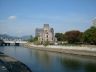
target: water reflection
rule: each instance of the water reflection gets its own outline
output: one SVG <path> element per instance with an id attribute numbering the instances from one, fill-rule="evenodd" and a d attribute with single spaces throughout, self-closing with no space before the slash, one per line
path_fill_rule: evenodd
<path id="1" fill-rule="evenodd" d="M 96 63 L 88 63 L 86 64 L 85 65 L 85 72 L 96 72 Z"/>
<path id="2" fill-rule="evenodd" d="M 81 57 L 71 56 L 73 55 L 69 56 L 67 55 L 66 57 L 64 54 L 63 58 L 62 56 L 60 62 L 63 68 L 66 72 L 96 72 L 96 59 L 93 58 L 93 59 L 85 57 L 86 58 L 83 57 L 79 58 Z"/>
<path id="3" fill-rule="evenodd" d="M 64 65 L 65 68 L 67 69 L 78 70 L 80 67 L 81 66 L 80 62 L 76 60 L 68 59 L 63 58 L 62 60 L 61 58 L 61 64 Z"/>
<path id="4" fill-rule="evenodd" d="M 86 57 L 71 55 L 64 54 L 51 52 L 43 51 L 35 50 L 27 48 L 21 47 L 17 47 L 11 46 L 13 47 L 0 47 L 0 51 L 4 52 L 6 54 L 16 58 L 17 59 L 21 61 L 27 65 L 33 72 L 96 72 L 96 58 L 92 58 L 88 57 L 88 58 Z"/>
<path id="5" fill-rule="evenodd" d="M 43 65 L 44 65 L 45 68 L 47 65 L 47 68 L 50 64 L 50 59 L 49 55 L 45 52 L 39 52 L 39 56 L 38 54 L 39 58 L 38 61 Z"/>

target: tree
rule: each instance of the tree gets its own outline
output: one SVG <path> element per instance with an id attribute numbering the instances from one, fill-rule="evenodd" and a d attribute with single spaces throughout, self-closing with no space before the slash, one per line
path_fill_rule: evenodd
<path id="1" fill-rule="evenodd" d="M 36 37 L 38 36 L 34 37 L 33 41 L 38 41 L 38 37 Z"/>
<path id="2" fill-rule="evenodd" d="M 55 36 L 57 39 L 57 41 L 64 41 L 64 34 L 62 33 L 56 33 Z"/>
<path id="3" fill-rule="evenodd" d="M 64 37 L 66 41 L 69 41 L 67 42 L 72 44 L 73 43 L 77 43 L 81 41 L 82 33 L 81 32 L 77 30 L 72 30 L 74 31 L 69 31 L 64 34 Z"/>
<path id="4" fill-rule="evenodd" d="M 38 40 L 38 36 L 36 36 L 35 38 L 34 36 L 33 43 L 36 45 L 40 45 L 42 43 Z"/>
<path id="5" fill-rule="evenodd" d="M 96 27 L 92 27 L 88 29 L 84 32 L 83 37 L 83 41 L 86 43 L 91 44 L 95 44 L 96 46 Z"/>
<path id="6" fill-rule="evenodd" d="M 34 39 L 32 35 L 31 35 L 29 40 L 27 41 L 32 42 L 33 42 L 33 38 Z"/>
<path id="7" fill-rule="evenodd" d="M 49 41 L 45 41 L 43 45 L 46 46 L 50 44 Z"/>
<path id="8" fill-rule="evenodd" d="M 29 42 L 31 42 L 38 41 L 38 37 L 36 36 L 37 37 L 30 36 Z"/>

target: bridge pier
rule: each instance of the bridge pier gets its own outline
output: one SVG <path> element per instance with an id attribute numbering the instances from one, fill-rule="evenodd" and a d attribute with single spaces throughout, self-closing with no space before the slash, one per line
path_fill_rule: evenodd
<path id="1" fill-rule="evenodd" d="M 3 46 L 3 43 L 1 43 L 0 46 Z"/>
<path id="2" fill-rule="evenodd" d="M 9 46 L 10 46 L 10 43 L 6 44 Z"/>
<path id="3" fill-rule="evenodd" d="M 7 46 L 7 43 L 5 43 L 5 46 Z"/>
<path id="4" fill-rule="evenodd" d="M 10 46 L 10 43 L 1 43 L 0 46 Z"/>
<path id="5" fill-rule="evenodd" d="M 19 46 L 20 44 L 19 43 L 15 43 L 15 46 Z"/>

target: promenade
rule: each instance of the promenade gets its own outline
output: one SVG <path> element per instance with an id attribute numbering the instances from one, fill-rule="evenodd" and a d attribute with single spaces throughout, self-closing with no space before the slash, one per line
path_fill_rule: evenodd
<path id="1" fill-rule="evenodd" d="M 96 58 L 96 46 L 62 46 L 56 45 L 58 46 L 54 45 L 50 45 L 46 46 L 40 45 L 28 44 L 23 45 L 28 48 L 36 49 L 41 50 L 55 52 L 63 53 L 70 54 L 78 55 L 91 56 L 95 56 Z"/>

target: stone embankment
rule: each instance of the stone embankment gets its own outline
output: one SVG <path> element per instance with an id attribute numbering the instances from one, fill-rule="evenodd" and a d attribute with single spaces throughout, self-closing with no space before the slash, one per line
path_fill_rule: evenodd
<path id="1" fill-rule="evenodd" d="M 15 59 L 4 54 L 0 52 L 0 72 L 32 72 L 27 66 L 19 61 L 18 61 Z"/>
<path id="2" fill-rule="evenodd" d="M 64 53 L 78 55 L 91 56 L 95 56 L 96 58 L 96 46 L 87 46 L 89 45 L 85 46 L 84 45 L 82 46 L 62 46 L 56 45 L 58 46 L 54 45 L 50 45 L 46 46 L 40 45 L 26 44 L 24 46 L 28 48 L 36 49 L 41 50 L 55 52 Z"/>

